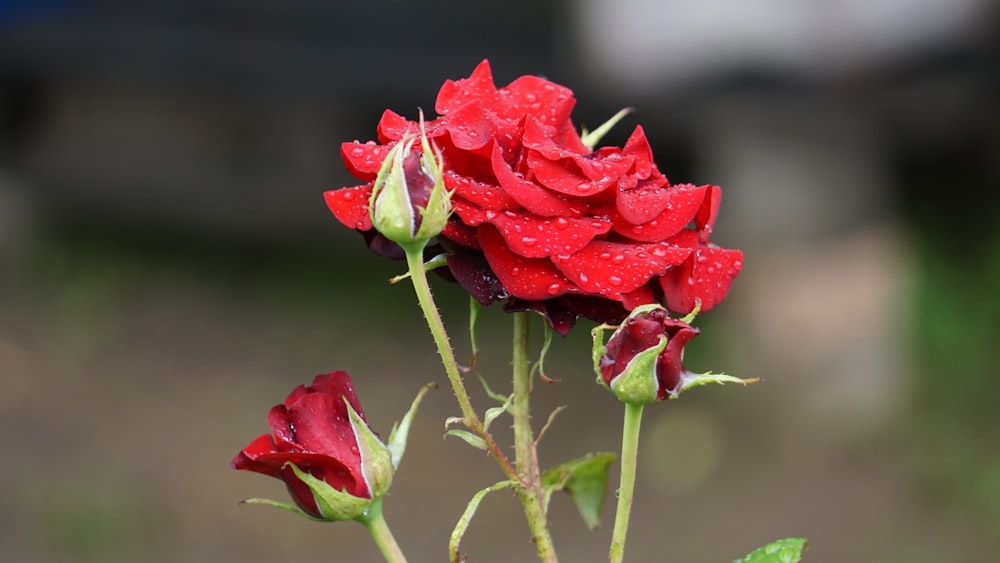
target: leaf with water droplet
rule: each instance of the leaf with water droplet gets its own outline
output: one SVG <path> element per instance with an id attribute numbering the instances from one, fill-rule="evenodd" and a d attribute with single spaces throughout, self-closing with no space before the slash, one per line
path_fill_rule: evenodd
<path id="1" fill-rule="evenodd" d="M 800 561 L 804 550 L 808 547 L 808 541 L 804 538 L 793 538 L 795 537 L 777 540 L 753 551 L 745 556 L 734 560 L 734 563 L 796 563 Z"/>

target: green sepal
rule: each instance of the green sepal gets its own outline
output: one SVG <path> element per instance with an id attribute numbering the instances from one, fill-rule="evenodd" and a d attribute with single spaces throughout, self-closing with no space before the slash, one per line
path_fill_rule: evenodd
<path id="1" fill-rule="evenodd" d="M 425 385 L 418 392 L 409 409 L 402 419 L 394 425 L 390 433 L 387 446 L 391 454 L 391 461 L 394 468 L 398 469 L 405 451 L 407 443 L 408 435 L 412 421 L 422 399 L 428 390 L 437 386 L 437 384 L 432 382 Z"/>
<path id="2" fill-rule="evenodd" d="M 600 523 L 600 513 L 606 496 L 608 469 L 617 457 L 613 452 L 593 453 L 546 470 L 540 477 L 546 492 L 546 506 L 553 491 L 564 490 L 570 494 L 580 514 L 588 528 L 595 529 Z"/>
<path id="3" fill-rule="evenodd" d="M 612 391 L 622 402 L 639 405 L 646 405 L 656 401 L 659 389 L 659 383 L 656 375 L 658 358 L 661 352 L 666 348 L 668 339 L 665 335 L 660 335 L 657 345 L 642 351 L 633 357 L 622 372 L 611 381 L 610 387 Z"/>
<path id="4" fill-rule="evenodd" d="M 516 485 L 515 481 L 508 480 L 499 482 L 477 492 L 469 502 L 465 510 L 453 530 L 449 540 L 449 562 L 456 563 L 462 561 L 460 550 L 460 543 L 468 527 L 470 522 L 483 498 L 491 492 L 505 488 L 512 487 Z"/>
<path id="5" fill-rule="evenodd" d="M 355 496 L 343 491 L 339 491 L 324 481 L 315 477 L 311 474 L 300 469 L 293 462 L 285 464 L 290 467 L 295 475 L 308 486 L 312 492 L 319 511 L 323 516 L 322 521 L 341 521 L 354 519 L 363 513 L 371 503 L 371 499 Z"/>
<path id="6" fill-rule="evenodd" d="M 669 399 L 675 399 L 679 397 L 681 393 L 693 388 L 709 384 L 716 384 L 737 383 L 745 386 L 759 382 L 761 378 L 753 378 L 745 379 L 739 378 L 725 374 L 717 374 L 709 372 L 699 374 L 690 372 L 685 372 L 681 374 L 681 380 L 677 390 L 668 396 Z"/>
<path id="7" fill-rule="evenodd" d="M 294 513 L 300 516 L 316 522 L 326 522 L 329 520 L 315 517 L 307 513 L 293 503 L 287 503 L 265 498 L 251 498 L 240 501 L 240 504 L 255 504 L 271 506 Z"/>
<path id="8" fill-rule="evenodd" d="M 432 146 L 428 139 L 424 128 L 423 113 L 421 112 L 420 117 L 422 157 L 421 155 L 421 163 L 427 174 L 433 178 L 435 183 L 425 208 L 417 209 L 421 216 L 420 228 L 415 235 L 416 240 L 427 240 L 439 234 L 443 231 L 452 212 L 451 199 L 452 193 L 445 187 L 441 165 L 443 157 L 436 146 Z"/>
<path id="9" fill-rule="evenodd" d="M 348 401 L 344 398 L 353 430 L 360 450 L 362 475 L 373 498 L 381 497 L 387 492 L 391 484 L 395 469 L 392 452 L 372 431 L 361 417 L 353 408 Z"/>
<path id="10" fill-rule="evenodd" d="M 607 388 L 607 385 L 604 380 L 600 368 L 601 359 L 605 355 L 607 348 L 604 342 L 603 333 L 608 330 L 615 330 L 617 326 L 606 324 L 602 324 L 595 327 L 591 330 L 591 334 L 593 342 L 592 351 L 592 363 L 596 376 L 597 383 Z"/>
<path id="11" fill-rule="evenodd" d="M 415 221 L 402 165 L 404 158 L 409 154 L 415 140 L 403 138 L 388 153 L 375 179 L 369 205 L 372 222 L 376 230 L 390 240 L 401 244 L 413 242 Z"/>
<path id="12" fill-rule="evenodd" d="M 610 131 L 620 120 L 633 111 L 633 108 L 624 108 L 617 113 L 611 118 L 592 132 L 588 132 L 585 128 L 582 132 L 581 137 L 582 143 L 589 149 L 593 151 L 600 139 Z"/>
<path id="13" fill-rule="evenodd" d="M 784 538 L 773 542 L 757 549 L 751 552 L 745 556 L 734 560 L 734 563 L 796 563 L 800 561 L 804 550 L 808 547 L 808 541 L 804 538 Z"/>

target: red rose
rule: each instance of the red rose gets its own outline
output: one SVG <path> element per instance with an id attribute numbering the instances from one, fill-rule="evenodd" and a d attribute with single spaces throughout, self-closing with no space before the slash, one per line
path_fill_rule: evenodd
<path id="1" fill-rule="evenodd" d="M 682 385 L 682 377 L 689 373 L 682 364 L 684 346 L 701 331 L 679 319 L 671 318 L 663 308 L 654 308 L 651 310 L 630 315 L 610 338 L 598 365 L 601 377 L 606 385 L 614 389 L 613 382 L 622 375 L 633 365 L 639 365 L 632 361 L 643 352 L 659 347 L 665 338 L 666 343 L 648 366 L 653 368 L 656 384 L 656 400 L 664 400 L 679 393 Z"/>
<path id="2" fill-rule="evenodd" d="M 296 505 L 311 517 L 323 519 L 346 519 L 352 516 L 341 511 L 338 517 L 325 513 L 316 496 L 322 493 L 296 475 L 294 467 L 324 483 L 334 490 L 362 499 L 370 499 L 383 493 L 391 480 L 392 472 L 390 463 L 387 477 L 384 467 L 373 467 L 374 459 L 362 459 L 363 452 L 373 450 L 370 440 L 362 434 L 371 435 L 348 373 L 339 371 L 316 376 L 311 386 L 301 385 L 294 389 L 282 403 L 271 408 L 267 419 L 273 434 L 259 436 L 234 457 L 231 464 L 233 468 L 252 471 L 275 477 L 284 481 Z M 363 508 L 367 503 L 353 505 Z M 352 423 L 352 409 L 356 419 Z"/>
<path id="3" fill-rule="evenodd" d="M 675 313 L 687 314 L 700 301 L 703 312 L 723 300 L 742 265 L 742 252 L 713 246 L 709 241 L 722 193 L 717 186 L 671 185 L 652 160 L 652 151 L 640 126 L 622 147 L 586 147 L 569 117 L 576 100 L 569 89 L 535 76 L 522 76 L 499 90 L 494 84 L 488 62 L 483 61 L 467 79 L 445 82 L 434 106 L 440 117 L 425 124 L 426 134 L 441 151 L 444 185 L 452 192 L 453 213 L 432 252 L 446 251 L 449 276 L 484 304 L 506 299 L 506 310 L 540 312 L 564 335 L 580 315 L 602 322 L 617 323 L 639 304 L 662 303 Z M 385 256 L 399 256 L 393 244 L 374 232 L 368 206 L 375 177 L 394 144 L 419 132 L 419 124 L 386 110 L 378 126 L 378 143 L 345 143 L 340 151 L 347 167 L 364 185 L 325 192 L 326 204 L 342 223 L 365 234 L 371 248 Z"/>

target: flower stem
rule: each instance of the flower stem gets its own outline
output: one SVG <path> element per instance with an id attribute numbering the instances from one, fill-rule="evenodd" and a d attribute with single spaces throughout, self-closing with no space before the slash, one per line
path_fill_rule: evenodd
<path id="1" fill-rule="evenodd" d="M 424 314 L 448 378 L 461 410 L 466 426 L 486 442 L 487 449 L 510 479 L 518 479 L 517 472 L 485 427 L 472 405 L 461 375 L 441 317 L 433 299 L 423 262 L 422 248 L 404 248 L 411 280 L 421 308 Z"/>
<path id="2" fill-rule="evenodd" d="M 393 536 L 382 514 L 382 498 L 375 499 L 363 516 L 357 517 L 357 521 L 364 525 L 383 555 L 387 563 L 406 563 L 406 558 Z"/>
<path id="3" fill-rule="evenodd" d="M 530 408 L 531 374 L 528 356 L 530 320 L 529 313 L 514 313 L 513 360 L 513 399 L 510 410 L 514 420 L 515 460 L 516 467 L 522 486 L 518 492 L 533 538 L 539 558 L 546 562 L 557 562 L 555 550 L 548 527 L 534 438 L 530 420 Z"/>
<path id="4" fill-rule="evenodd" d="M 643 405 L 626 403 L 622 439 L 621 464 L 621 473 L 616 514 L 609 559 L 610 563 L 620 563 L 623 559 L 625 542 L 633 499 L 637 463 L 638 445 Z"/>

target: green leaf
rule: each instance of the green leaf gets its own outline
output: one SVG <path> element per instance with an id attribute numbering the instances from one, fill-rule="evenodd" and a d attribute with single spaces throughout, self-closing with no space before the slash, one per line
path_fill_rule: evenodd
<path id="1" fill-rule="evenodd" d="M 446 432 L 446 435 L 450 435 L 458 437 L 474 447 L 486 451 L 488 447 L 485 441 L 480 437 L 466 430 L 453 429 Z"/>
<path id="2" fill-rule="evenodd" d="M 482 500 L 488 493 L 505 488 L 514 486 L 516 482 L 508 480 L 500 482 L 479 491 L 473 496 L 452 532 L 449 542 L 449 561 L 452 563 L 457 563 L 462 560 L 459 548 L 462 539 L 467 529 L 470 522 Z"/>
<path id="3" fill-rule="evenodd" d="M 489 386 L 485 378 L 481 375 L 478 375 L 480 382 L 488 396 L 492 399 L 502 404 L 509 402 L 512 395 L 508 396 L 505 396 L 499 393 L 493 391 Z"/>
<path id="4" fill-rule="evenodd" d="M 506 412 L 509 412 L 513 398 L 513 394 L 506 399 L 506 401 L 500 406 L 494 407 L 486 410 L 484 416 L 484 431 L 488 429 L 491 423 L 500 415 Z"/>
<path id="5" fill-rule="evenodd" d="M 803 538 L 784 538 L 773 542 L 757 549 L 745 556 L 734 560 L 734 563 L 798 563 L 801 559 L 802 553 L 808 545 L 808 541 Z"/>
<path id="6" fill-rule="evenodd" d="M 592 530 L 600 524 L 600 514 L 606 494 L 608 466 L 616 460 L 616 454 L 605 452 L 589 454 L 585 456 L 562 464 L 545 471 L 541 478 L 543 485 L 549 494 L 553 491 L 564 490 L 570 494 L 586 525 Z"/>

